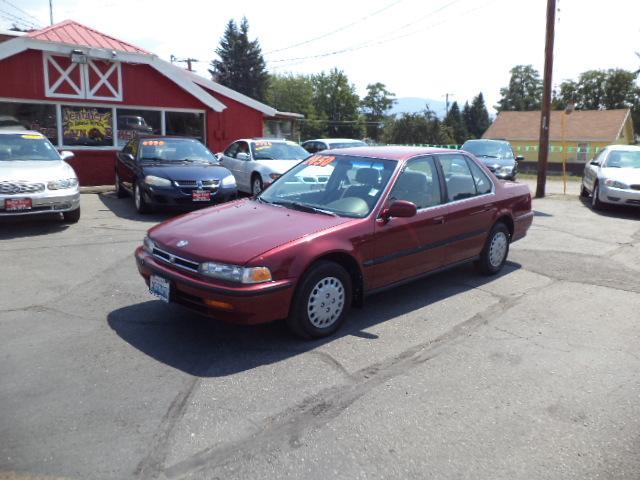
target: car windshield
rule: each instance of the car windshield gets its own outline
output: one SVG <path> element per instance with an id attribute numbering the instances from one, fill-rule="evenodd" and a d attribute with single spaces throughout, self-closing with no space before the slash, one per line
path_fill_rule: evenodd
<path id="1" fill-rule="evenodd" d="M 17 161 L 40 160 L 53 161 L 60 160 L 60 156 L 49 140 L 39 134 L 23 133 L 25 134 L 0 134 L 0 161 Z"/>
<path id="2" fill-rule="evenodd" d="M 462 150 L 469 152 L 479 157 L 484 157 L 504 159 L 513 159 L 513 153 L 510 147 L 505 143 L 499 142 L 477 141 L 468 141 L 463 144 Z"/>
<path id="3" fill-rule="evenodd" d="M 615 150 L 610 152 L 606 161 L 605 167 L 610 168 L 640 168 L 640 151 L 629 151 Z"/>
<path id="4" fill-rule="evenodd" d="M 145 139 L 140 141 L 141 147 L 141 160 L 168 162 L 181 162 L 188 161 L 217 163 L 216 157 L 201 143 L 197 140 L 193 139 L 177 138 L 160 138 L 156 139 Z"/>
<path id="5" fill-rule="evenodd" d="M 364 142 L 360 141 L 354 141 L 350 142 L 329 142 L 328 144 L 330 149 L 346 148 L 355 147 L 365 146 L 368 145 Z"/>
<path id="6" fill-rule="evenodd" d="M 297 144 L 286 142 L 257 141 L 251 143 L 251 147 L 253 158 L 256 160 L 302 160 L 309 156 L 309 152 Z"/>
<path id="7" fill-rule="evenodd" d="M 258 197 L 258 201 L 279 205 L 284 207 L 317 213 L 358 218 L 366 217 L 377 203 L 397 165 L 395 161 L 343 155 L 328 156 L 322 155 L 314 155 L 287 172 L 275 182 Z"/>

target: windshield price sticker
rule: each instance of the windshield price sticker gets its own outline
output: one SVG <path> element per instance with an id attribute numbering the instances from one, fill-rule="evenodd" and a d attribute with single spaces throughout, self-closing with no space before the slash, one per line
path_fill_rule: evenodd
<path id="1" fill-rule="evenodd" d="M 143 146 L 160 146 L 165 144 L 165 142 L 163 141 L 159 141 L 155 140 L 153 141 L 145 141 L 143 142 Z"/>
<path id="2" fill-rule="evenodd" d="M 319 156 L 315 155 L 308 159 L 305 163 L 310 166 L 317 166 L 324 167 L 330 164 L 335 160 L 335 156 Z"/>
<path id="3" fill-rule="evenodd" d="M 255 142 L 256 149 L 257 148 L 267 148 L 272 146 L 272 143 L 268 141 L 257 141 L 259 142 Z"/>
<path id="4" fill-rule="evenodd" d="M 25 134 L 20 136 L 22 137 L 20 138 L 26 139 L 39 140 L 43 138 L 43 136 L 41 135 L 29 134 Z"/>

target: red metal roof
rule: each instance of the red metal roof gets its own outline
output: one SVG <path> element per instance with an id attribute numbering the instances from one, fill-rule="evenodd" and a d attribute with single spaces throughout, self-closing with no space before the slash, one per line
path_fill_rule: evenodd
<path id="1" fill-rule="evenodd" d="M 105 34 L 72 20 L 66 20 L 43 29 L 30 32 L 26 36 L 40 40 L 66 44 L 113 50 L 132 53 L 149 54 L 149 52 Z"/>

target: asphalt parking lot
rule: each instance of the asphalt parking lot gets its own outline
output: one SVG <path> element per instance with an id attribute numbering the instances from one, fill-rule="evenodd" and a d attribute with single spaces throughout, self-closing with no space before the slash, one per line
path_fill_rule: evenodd
<path id="1" fill-rule="evenodd" d="M 67 227 L 55 219 L 0 221 L 0 478 L 130 479 L 365 478 L 446 479 L 639 479 L 640 471 L 640 210 L 613 209 L 597 214 L 575 196 L 554 195 L 534 202 L 536 216 L 528 237 L 512 246 L 509 262 L 499 277 L 483 278 L 465 266 L 371 298 L 363 309 L 353 311 L 347 325 L 333 338 L 306 343 L 291 337 L 281 323 L 248 328 L 214 322 L 154 299 L 137 273 L 132 253 L 149 227 L 170 215 L 138 216 L 131 202 L 107 193 L 83 195 L 81 223 Z M 559 192 L 556 182 L 548 190 Z"/>

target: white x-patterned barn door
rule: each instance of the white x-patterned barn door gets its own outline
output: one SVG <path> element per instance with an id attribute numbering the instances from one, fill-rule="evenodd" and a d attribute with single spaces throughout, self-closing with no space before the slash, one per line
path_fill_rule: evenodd
<path id="1" fill-rule="evenodd" d="M 46 97 L 72 98 L 100 100 L 123 101 L 121 66 L 120 62 L 113 62 L 89 59 L 85 64 L 75 63 L 68 57 L 43 53 L 45 92 Z"/>

